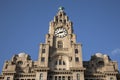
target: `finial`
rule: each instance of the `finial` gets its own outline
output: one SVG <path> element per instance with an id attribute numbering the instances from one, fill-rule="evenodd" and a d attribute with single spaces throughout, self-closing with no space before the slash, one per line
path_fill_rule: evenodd
<path id="1" fill-rule="evenodd" d="M 60 12 L 62 10 L 63 12 L 64 8 L 65 7 L 60 6 L 59 9 Z"/>

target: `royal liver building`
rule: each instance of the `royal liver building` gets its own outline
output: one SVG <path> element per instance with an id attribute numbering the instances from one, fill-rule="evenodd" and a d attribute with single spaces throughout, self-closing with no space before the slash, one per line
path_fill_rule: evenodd
<path id="1" fill-rule="evenodd" d="M 0 80 L 120 80 L 120 77 L 118 69 L 118 65 L 116 61 L 112 61 L 108 55 L 97 53 L 94 55 L 90 57 L 92 58 L 88 61 L 83 61 L 82 56 L 82 45 L 78 43 L 76 43 L 76 36 L 73 32 L 73 24 L 69 19 L 65 12 L 63 7 L 60 7 L 58 12 L 54 17 L 54 19 L 50 22 L 49 27 L 49 31 L 45 38 L 46 38 L 45 43 L 40 44 L 38 59 L 37 61 L 33 61 L 29 55 L 25 53 L 19 53 L 18 55 L 14 55 L 11 59 L 5 62 L 3 68 L 2 72 L 0 76 Z"/>

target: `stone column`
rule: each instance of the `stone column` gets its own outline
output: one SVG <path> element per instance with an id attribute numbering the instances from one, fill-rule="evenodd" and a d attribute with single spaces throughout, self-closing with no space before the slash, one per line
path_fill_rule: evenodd
<path id="1" fill-rule="evenodd" d="M 68 76 L 65 76 L 65 80 L 68 80 Z"/>

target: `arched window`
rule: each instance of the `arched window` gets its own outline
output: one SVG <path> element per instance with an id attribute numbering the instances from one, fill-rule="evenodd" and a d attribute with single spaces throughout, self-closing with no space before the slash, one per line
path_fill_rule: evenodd
<path id="1" fill-rule="evenodd" d="M 62 65 L 62 60 L 59 60 L 59 65 Z"/>
<path id="2" fill-rule="evenodd" d="M 63 48 L 63 42 L 62 41 L 58 41 L 58 48 Z"/>
<path id="3" fill-rule="evenodd" d="M 43 74 L 41 72 L 39 80 L 43 80 Z"/>
<path id="4" fill-rule="evenodd" d="M 64 61 L 60 59 L 60 60 L 55 61 L 55 65 L 66 65 L 65 61 Z"/>
<path id="5" fill-rule="evenodd" d="M 77 80 L 80 80 L 80 74 L 78 72 L 77 76 Z"/>
<path id="6" fill-rule="evenodd" d="M 104 62 L 103 61 L 99 61 L 98 64 L 100 66 L 104 66 Z"/>

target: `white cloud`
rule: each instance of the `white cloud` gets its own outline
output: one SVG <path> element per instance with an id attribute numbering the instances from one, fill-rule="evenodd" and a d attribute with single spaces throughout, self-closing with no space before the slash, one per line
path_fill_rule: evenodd
<path id="1" fill-rule="evenodd" d="M 118 49 L 114 49 L 111 53 L 112 55 L 116 55 L 120 54 L 120 48 L 116 48 Z"/>

